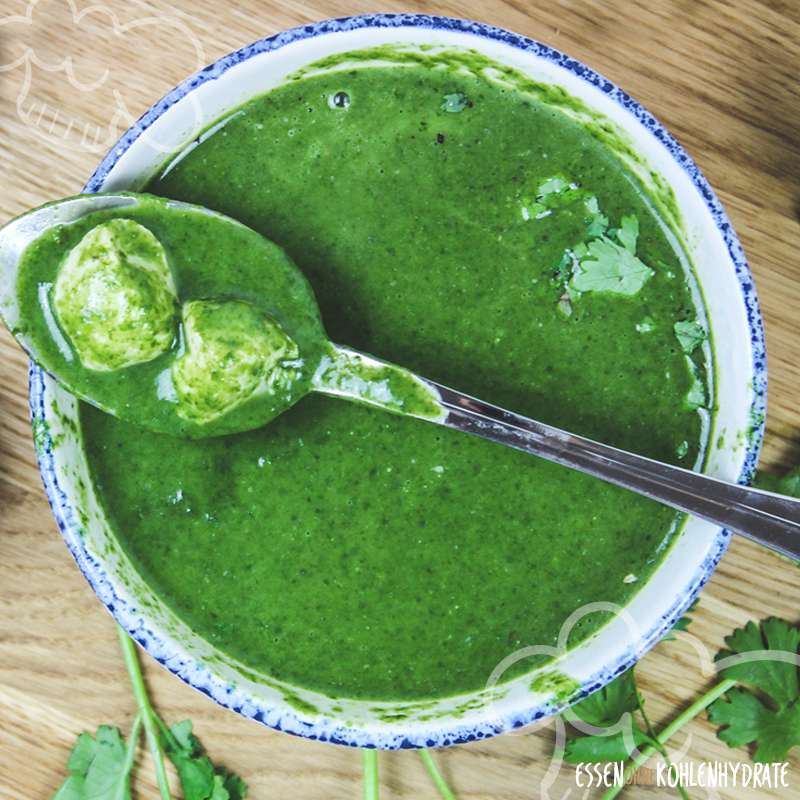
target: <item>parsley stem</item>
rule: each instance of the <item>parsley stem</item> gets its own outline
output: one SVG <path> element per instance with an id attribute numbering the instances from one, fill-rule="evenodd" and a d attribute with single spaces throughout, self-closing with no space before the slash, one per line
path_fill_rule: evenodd
<path id="1" fill-rule="evenodd" d="M 142 717 L 141 713 L 137 713 L 131 728 L 128 740 L 128 747 L 123 770 L 123 774 L 130 776 L 135 760 L 137 747 L 139 738 L 142 721 Z"/>
<path id="2" fill-rule="evenodd" d="M 154 762 L 158 787 L 161 800 L 172 800 L 167 777 L 162 746 L 156 721 L 158 718 L 150 702 L 133 640 L 128 635 L 121 627 L 117 626 L 118 637 L 136 701 L 145 731 L 150 751 Z"/>
<path id="3" fill-rule="evenodd" d="M 666 748 L 663 744 L 657 742 L 657 735 L 644 707 L 644 702 L 637 688 L 636 695 L 637 705 L 647 730 L 648 736 L 658 744 L 657 750 L 661 754 L 668 769 L 672 769 L 673 765 Z M 677 790 L 683 800 L 690 800 L 687 792 L 680 781 L 677 782 Z"/>
<path id="4" fill-rule="evenodd" d="M 363 774 L 364 800 L 379 800 L 378 760 L 378 754 L 376 749 L 363 749 Z"/>
<path id="5" fill-rule="evenodd" d="M 456 800 L 455 796 L 437 767 L 430 752 L 426 748 L 418 751 L 419 755 L 427 770 L 435 786 L 443 800 Z"/>
<path id="6" fill-rule="evenodd" d="M 737 685 L 737 680 L 724 679 L 709 690 L 688 707 L 669 724 L 663 730 L 656 740 L 659 745 L 663 745 L 681 728 L 697 716 L 722 695 Z M 613 800 L 624 788 L 635 770 L 646 762 L 658 749 L 654 746 L 647 746 L 632 760 L 624 772 L 622 784 L 611 787 L 602 797 L 601 800 Z"/>

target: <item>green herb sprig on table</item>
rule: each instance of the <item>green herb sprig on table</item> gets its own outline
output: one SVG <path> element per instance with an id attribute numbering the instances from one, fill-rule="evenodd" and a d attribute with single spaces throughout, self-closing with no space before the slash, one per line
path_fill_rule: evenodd
<path id="1" fill-rule="evenodd" d="M 732 747 L 755 744 L 753 761 L 770 763 L 783 761 L 791 748 L 800 744 L 800 689 L 796 656 L 800 642 L 800 630 L 779 619 L 770 618 L 757 625 L 751 622 L 725 639 L 729 650 L 719 651 L 718 660 L 731 664 L 722 669 L 721 674 L 727 679 L 735 681 L 738 685 L 709 707 L 708 717 L 714 724 L 724 726 L 718 733 L 719 738 Z M 759 654 L 764 654 L 764 659 L 753 660 Z M 778 658 L 778 654 L 787 654 L 787 658 Z M 737 656 L 745 656 L 739 661 Z"/>
<path id="2" fill-rule="evenodd" d="M 655 732 L 644 711 L 644 702 L 636 685 L 634 669 L 627 671 L 601 690 L 577 704 L 565 714 L 601 728 L 614 728 L 627 721 L 627 736 L 619 732 L 600 733 L 575 737 L 568 741 L 563 754 L 567 763 L 622 761 L 630 759 L 634 746 L 638 752 L 625 768 L 623 784 L 609 788 L 602 800 L 611 800 L 621 792 L 633 772 L 657 752 L 670 764 L 665 744 L 674 734 L 706 709 L 710 722 L 722 726 L 716 735 L 731 747 L 756 744 L 752 759 L 757 762 L 782 761 L 793 746 L 800 745 L 800 678 L 797 665 L 800 630 L 785 620 L 769 618 L 758 624 L 751 622 L 725 639 L 728 649 L 718 652 L 717 661 L 725 665 L 720 671 L 722 679 L 697 699 L 659 733 Z M 683 797 L 688 797 L 682 786 L 676 787 Z M 688 624 L 685 619 L 679 622 L 684 631 Z M 634 715 L 637 711 L 641 717 L 641 725 Z"/>
<path id="3" fill-rule="evenodd" d="M 658 751 L 669 765 L 665 744 L 669 738 L 706 709 L 710 721 L 719 726 L 718 737 L 731 747 L 754 745 L 753 761 L 767 763 L 784 759 L 792 747 L 800 745 L 800 673 L 798 669 L 799 628 L 784 620 L 769 617 L 758 624 L 751 622 L 725 638 L 727 648 L 716 654 L 722 680 L 698 698 L 657 735 L 644 712 L 644 702 L 638 690 L 633 668 L 599 691 L 569 709 L 564 716 L 575 715 L 589 724 L 609 728 L 618 725 L 624 714 L 629 714 L 630 733 L 628 737 L 638 752 L 625 769 L 623 784 L 608 789 L 602 800 L 611 800 L 620 792 L 633 772 Z M 618 734 L 574 737 L 567 743 L 563 756 L 568 763 L 622 761 L 630 759 L 632 751 Z M 754 487 L 800 498 L 800 466 L 781 477 L 759 472 L 753 483 Z M 691 611 L 698 605 L 696 601 L 664 640 L 673 639 L 675 631 L 686 631 L 691 621 Z M 681 341 L 682 346 L 690 350 L 697 346 L 698 341 Z M 691 333 L 676 326 L 676 335 Z M 676 789 L 686 798 L 685 790 L 679 784 Z M 640 714 L 643 725 L 636 720 L 635 712 Z"/>
<path id="4" fill-rule="evenodd" d="M 201 745 L 192 732 L 192 723 L 187 720 L 168 728 L 153 707 L 146 688 L 133 641 L 118 627 L 119 639 L 138 709 L 127 743 L 118 728 L 105 725 L 100 726 L 94 736 L 88 733 L 80 734 L 68 760 L 69 775 L 52 800 L 130 800 L 136 749 L 143 728 L 154 761 L 159 792 L 161 800 L 172 800 L 167 778 L 166 759 L 173 763 L 178 774 L 183 800 L 244 800 L 247 794 L 246 786 L 238 776 L 221 767 L 214 765 L 204 753 Z"/>
<path id="5" fill-rule="evenodd" d="M 118 626 L 118 637 L 138 710 L 126 741 L 118 728 L 102 724 L 94 735 L 84 732 L 79 735 L 67 763 L 68 776 L 51 800 L 131 800 L 131 785 L 137 748 L 143 728 L 155 768 L 160 800 L 173 800 L 167 778 L 166 761 L 171 761 L 178 775 L 183 800 L 245 800 L 248 789 L 240 777 L 222 767 L 214 765 L 206 755 L 188 719 L 168 727 L 154 709 L 147 691 L 133 640 Z M 365 800 L 378 800 L 379 794 L 377 750 L 363 750 Z M 457 800 L 427 750 L 421 750 L 420 756 L 442 800 Z"/>
<path id="6" fill-rule="evenodd" d="M 592 734 L 570 738 L 562 755 L 567 763 L 622 761 L 629 759 L 634 747 L 638 752 L 625 769 L 625 780 L 658 751 L 670 767 L 665 743 L 686 724 L 707 709 L 709 720 L 720 727 L 717 736 L 729 746 L 755 745 L 753 761 L 770 762 L 784 759 L 791 748 L 800 745 L 800 678 L 797 655 L 800 644 L 800 629 L 784 620 L 769 618 L 757 625 L 751 622 L 725 639 L 728 648 L 717 653 L 717 661 L 726 664 L 721 670 L 722 680 L 698 698 L 659 733 L 655 731 L 645 711 L 633 668 L 564 713 L 596 728 L 621 728 L 610 734 Z M 119 639 L 138 708 L 127 742 L 117 727 L 101 725 L 94 734 L 80 733 L 67 764 L 69 775 L 52 800 L 131 800 L 131 782 L 137 744 L 143 727 L 154 762 L 161 800 L 172 800 L 167 780 L 166 759 L 176 767 L 184 800 L 244 800 L 248 790 L 240 777 L 212 763 L 193 734 L 190 720 L 168 727 L 154 710 L 148 695 L 133 641 L 118 627 Z M 800 467 L 781 477 L 759 474 L 755 486 L 800 498 Z M 379 799 L 378 754 L 376 750 L 363 750 L 364 800 Z M 428 751 L 420 750 L 420 756 L 442 800 L 457 800 Z M 676 624 L 673 631 L 687 631 L 696 602 Z M 611 800 L 623 790 L 625 783 L 608 789 L 602 800 Z M 677 790 L 686 799 L 686 791 L 678 784 Z"/>
<path id="7" fill-rule="evenodd" d="M 753 484 L 755 488 L 766 490 L 798 498 L 800 498 L 800 467 L 797 467 L 782 476 L 759 472 Z"/>
<path id="8" fill-rule="evenodd" d="M 363 770 L 364 800 L 379 800 L 378 757 L 378 751 L 373 749 L 363 749 Z M 440 797 L 444 800 L 456 800 L 456 796 L 450 788 L 434 761 L 430 751 L 422 749 L 418 751 L 421 759 Z"/>

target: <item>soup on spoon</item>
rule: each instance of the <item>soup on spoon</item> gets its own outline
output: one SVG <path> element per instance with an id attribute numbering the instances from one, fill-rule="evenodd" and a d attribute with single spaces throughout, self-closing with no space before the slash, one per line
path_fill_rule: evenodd
<path id="1" fill-rule="evenodd" d="M 26 247 L 17 268 L 16 301 L 20 314 L 13 331 L 37 361 L 75 395 L 115 416 L 151 430 L 191 438 L 222 435 L 261 427 L 315 388 L 348 395 L 393 411 L 428 417 L 441 415 L 434 393 L 407 371 L 387 365 L 371 366 L 357 354 L 336 349 L 327 340 L 314 295 L 304 276 L 281 248 L 241 223 L 206 209 L 148 195 L 110 195 L 131 203 L 91 212 L 74 221 L 49 228 Z"/>

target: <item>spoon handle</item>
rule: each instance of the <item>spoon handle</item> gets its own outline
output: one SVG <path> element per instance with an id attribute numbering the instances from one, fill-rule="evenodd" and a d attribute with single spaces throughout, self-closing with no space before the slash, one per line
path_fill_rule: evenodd
<path id="1" fill-rule="evenodd" d="M 615 448 L 556 428 L 489 404 L 423 378 L 425 383 L 436 390 L 447 413 L 440 424 L 527 452 L 602 479 L 741 534 L 793 559 L 800 559 L 800 500 L 727 482 Z"/>
<path id="2" fill-rule="evenodd" d="M 331 356 L 315 377 L 314 390 L 416 417 L 502 444 L 594 476 L 736 532 L 788 557 L 800 560 L 800 500 L 731 483 L 615 448 L 508 411 L 409 372 L 404 369 L 341 345 L 332 345 Z M 392 400 L 391 377 L 424 389 L 429 402 L 434 399 L 438 414 L 420 413 Z M 360 370 L 366 370 L 373 380 L 359 380 Z"/>

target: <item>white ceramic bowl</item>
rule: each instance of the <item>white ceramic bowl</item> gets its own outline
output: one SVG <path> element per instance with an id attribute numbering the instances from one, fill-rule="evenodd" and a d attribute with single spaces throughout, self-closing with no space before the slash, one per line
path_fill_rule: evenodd
<path id="1" fill-rule="evenodd" d="M 32 366 L 30 396 L 32 418 L 44 484 L 62 534 L 93 589 L 117 620 L 164 666 L 223 705 L 274 728 L 324 741 L 385 748 L 447 745 L 493 735 L 560 711 L 567 699 L 554 678 L 566 674 L 581 687 L 570 700 L 594 691 L 630 666 L 674 624 L 708 578 L 726 548 L 730 534 L 691 518 L 656 571 L 621 614 L 573 651 L 554 652 L 557 661 L 497 688 L 436 702 L 392 704 L 334 699 L 249 673 L 196 635 L 154 596 L 116 544 L 94 494 L 80 444 L 76 401 L 40 370 Z M 137 189 L 165 160 L 165 153 L 180 149 L 200 130 L 246 100 L 280 84 L 290 72 L 330 54 L 388 43 L 472 48 L 543 83 L 558 85 L 605 118 L 643 159 L 638 169 L 645 182 L 653 171 L 672 190 L 682 221 L 686 248 L 696 268 L 711 326 L 718 409 L 711 436 L 706 471 L 731 481 L 748 481 L 756 463 L 763 429 L 766 377 L 763 335 L 754 287 L 739 244 L 717 199 L 695 165 L 665 129 L 624 92 L 577 61 L 524 37 L 474 22 L 417 15 L 386 14 L 329 21 L 294 29 L 255 43 L 222 59 L 182 83 L 156 104 L 120 139 L 89 181 L 87 191 Z"/>

